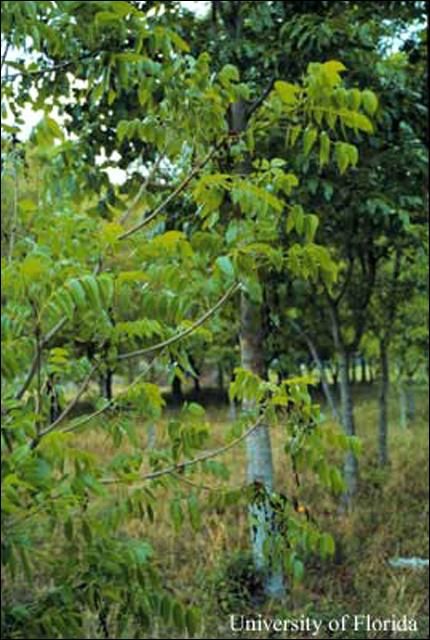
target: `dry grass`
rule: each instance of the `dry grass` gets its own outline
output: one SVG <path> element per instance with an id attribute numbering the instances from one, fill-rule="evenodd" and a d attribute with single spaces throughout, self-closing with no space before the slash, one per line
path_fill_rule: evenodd
<path id="1" fill-rule="evenodd" d="M 407 615 L 418 619 L 420 630 L 417 634 L 376 633 L 320 634 L 318 638 L 397 638 L 423 638 L 428 636 L 428 611 L 427 607 L 428 571 L 392 570 L 386 561 L 394 555 L 428 557 L 428 400 L 423 390 L 420 395 L 415 423 L 407 431 L 399 429 L 395 397 L 390 406 L 390 467 L 384 470 L 378 469 L 376 442 L 377 404 L 370 392 L 358 391 L 356 416 L 358 431 L 365 445 L 361 463 L 360 490 L 353 515 L 339 515 L 335 499 L 325 496 L 316 486 L 312 477 L 306 477 L 303 497 L 322 527 L 334 535 L 338 545 L 337 559 L 326 563 L 311 558 L 303 584 L 291 591 L 285 604 L 259 605 L 239 596 L 237 588 L 245 567 L 248 542 L 246 508 L 236 505 L 223 510 L 210 505 L 206 489 L 199 492 L 204 517 L 201 530 L 194 532 L 187 522 L 178 533 L 172 526 L 169 514 L 169 500 L 173 489 L 159 489 L 155 524 L 134 520 L 128 524 L 128 534 L 149 539 L 157 551 L 158 561 L 166 586 L 203 610 L 202 638 L 237 638 L 229 629 L 229 613 L 260 613 L 265 616 L 298 616 L 302 614 L 328 619 L 347 613 L 366 613 L 379 618 Z M 277 487 L 287 493 L 295 487 L 292 472 L 283 453 L 282 433 L 273 431 L 273 445 Z M 234 487 L 244 486 L 246 465 L 244 445 L 226 452 L 223 460 L 232 471 L 229 484 Z M 211 428 L 210 447 L 222 444 L 228 427 L 227 410 L 222 408 L 208 412 Z M 105 459 L 113 453 L 110 440 L 94 431 L 85 437 L 85 446 Z M 219 481 L 194 474 L 191 482 L 209 484 L 215 487 Z M 178 636 L 168 630 L 154 629 L 150 637 L 171 638 Z M 162 445 L 165 425 L 165 420 L 157 426 L 157 437 Z M 262 635 L 243 633 L 240 637 L 271 637 Z M 141 438 L 144 447 L 147 437 L 143 427 Z M 290 636 L 281 634 L 275 636 L 304 638 L 306 635 Z M 180 483 L 186 493 L 189 489 L 186 483 Z"/>

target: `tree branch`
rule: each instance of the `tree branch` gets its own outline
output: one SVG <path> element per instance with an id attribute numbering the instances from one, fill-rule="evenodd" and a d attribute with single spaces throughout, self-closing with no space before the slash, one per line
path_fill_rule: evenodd
<path id="1" fill-rule="evenodd" d="M 93 375 L 98 368 L 100 364 L 96 364 L 91 367 L 89 372 L 82 383 L 73 399 L 69 403 L 56 420 L 43 430 L 40 431 L 37 436 L 34 440 L 32 444 L 32 449 L 36 446 L 39 440 L 43 437 L 47 435 L 57 428 L 60 423 L 64 421 L 76 405 L 82 395 L 87 389 Z"/>
<path id="2" fill-rule="evenodd" d="M 253 114 L 257 111 L 264 102 L 271 92 L 274 86 L 275 80 L 274 76 L 272 77 L 263 92 L 248 108 L 246 112 L 246 119 L 249 120 Z"/>
<path id="3" fill-rule="evenodd" d="M 117 239 L 120 240 L 124 240 L 142 229 L 152 221 L 174 198 L 184 191 L 193 178 L 199 173 L 210 160 L 216 152 L 222 145 L 226 141 L 224 136 L 218 143 L 214 145 L 204 158 L 200 161 L 173 191 L 154 209 L 150 212 L 137 224 L 119 235 Z"/>
<path id="4" fill-rule="evenodd" d="M 12 82 L 18 78 L 27 76 L 34 77 L 39 77 L 49 73 L 64 70 L 84 60 L 95 57 L 103 51 L 101 49 L 93 52 L 85 54 L 73 60 L 64 61 L 48 67 L 39 69 L 31 70 L 25 69 L 12 74 L 6 74 L 2 81 L 8 82 Z M 7 66 L 8 62 L 6 59 L 4 62 Z"/>
<path id="5" fill-rule="evenodd" d="M 263 414 L 253 425 L 237 438 L 230 443 L 204 453 L 196 457 L 168 467 L 144 474 L 138 481 L 144 481 L 156 479 L 165 475 L 176 474 L 184 469 L 189 467 L 221 455 L 235 447 L 243 441 L 257 429 L 261 424 L 264 418 Z M 119 481 L 115 479 L 105 479 L 102 484 L 114 484 Z"/>
<path id="6" fill-rule="evenodd" d="M 340 290 L 338 294 L 334 300 L 334 304 L 337 306 L 341 301 L 347 290 L 353 271 L 354 263 L 354 258 L 349 256 L 349 262 L 347 272 L 346 272 L 344 281 Z"/>
<path id="7" fill-rule="evenodd" d="M 153 165 L 150 171 L 138 190 L 137 194 L 133 199 L 131 203 L 126 210 L 119 220 L 120 224 L 124 224 L 146 190 L 152 177 L 153 177 L 159 166 L 164 155 L 160 153 L 159 157 L 157 159 Z"/>
<path id="8" fill-rule="evenodd" d="M 312 339 L 307 332 L 298 325 L 293 319 L 289 319 L 289 323 L 298 334 L 303 338 L 306 343 L 314 361 L 320 373 L 322 387 L 328 404 L 331 410 L 333 416 L 336 421 L 339 421 L 339 416 L 334 398 L 333 398 L 325 372 L 323 364 L 320 358 L 316 347 Z"/>
<path id="9" fill-rule="evenodd" d="M 15 399 L 20 400 L 28 388 L 37 370 L 38 364 L 38 353 L 36 353 L 35 357 L 34 357 L 29 370 L 26 378 L 20 389 L 15 393 Z M 67 321 L 67 317 L 63 317 L 41 340 L 40 343 L 40 349 L 43 349 L 49 342 L 61 329 Z"/>
<path id="10" fill-rule="evenodd" d="M 84 417 L 63 430 L 63 432 L 71 432 L 79 428 L 94 418 L 102 414 L 114 405 L 117 400 L 119 396 L 127 394 L 148 372 L 153 366 L 158 356 L 155 356 L 152 360 L 142 372 L 138 374 L 135 378 L 127 387 L 123 389 L 117 394 L 116 398 L 113 398 L 105 405 L 91 414 Z"/>
<path id="11" fill-rule="evenodd" d="M 240 287 L 241 285 L 235 282 L 218 301 L 215 305 L 206 312 L 189 327 L 186 329 L 163 341 L 152 346 L 137 350 L 133 352 L 125 353 L 118 356 L 119 361 L 141 356 L 166 348 L 191 334 L 216 312 Z"/>

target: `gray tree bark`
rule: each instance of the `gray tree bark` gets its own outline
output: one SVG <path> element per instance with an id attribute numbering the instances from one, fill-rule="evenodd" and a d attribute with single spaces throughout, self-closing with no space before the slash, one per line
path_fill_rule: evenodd
<path id="1" fill-rule="evenodd" d="M 341 404 L 341 417 L 343 429 L 346 435 L 350 436 L 354 436 L 356 432 L 352 392 L 349 375 L 349 356 L 340 332 L 337 310 L 329 300 L 329 305 L 334 345 L 338 354 L 339 366 L 339 385 Z M 346 486 L 346 490 L 342 498 L 342 504 L 345 509 L 350 509 L 358 487 L 358 460 L 352 451 L 347 453 L 344 465 L 344 478 Z"/>
<path id="2" fill-rule="evenodd" d="M 400 425 L 402 429 L 406 429 L 408 425 L 407 415 L 406 400 L 406 395 L 403 383 L 400 380 L 399 385 L 399 393 L 400 415 Z"/>
<path id="3" fill-rule="evenodd" d="M 298 324 L 291 320 L 291 324 L 296 331 L 302 336 L 308 347 L 310 353 L 317 367 L 320 374 L 321 384 L 325 398 L 332 414 L 333 418 L 337 421 L 339 420 L 339 415 L 337 410 L 336 403 L 331 391 L 327 378 L 324 366 L 319 356 L 318 351 L 312 339 L 307 332 L 301 329 Z"/>
<path id="4" fill-rule="evenodd" d="M 416 408 L 414 392 L 413 385 L 414 387 L 413 378 L 409 376 L 406 380 L 405 385 L 406 409 L 406 417 L 408 425 L 415 419 L 416 413 Z"/>
<path id="5" fill-rule="evenodd" d="M 348 356 L 343 346 L 339 352 L 339 381 L 342 415 L 342 424 L 345 434 L 349 436 L 354 436 L 356 432 L 352 393 L 348 372 Z M 358 462 L 356 457 L 352 452 L 348 452 L 344 464 L 344 477 L 346 486 L 346 490 L 343 496 L 342 501 L 345 508 L 350 508 L 353 498 L 356 493 L 358 485 Z"/>
<path id="6" fill-rule="evenodd" d="M 282 598 L 285 594 L 285 589 L 282 568 L 277 566 L 270 558 L 270 538 L 273 534 L 273 513 L 268 500 L 264 499 L 250 505 L 251 530 L 252 552 L 256 569 L 263 574 L 265 594 L 272 598 Z M 240 335 L 241 363 L 243 368 L 265 378 L 264 354 L 262 349 L 261 306 L 251 302 L 243 291 L 241 297 L 241 331 Z M 246 439 L 247 455 L 247 477 L 249 484 L 263 487 L 265 494 L 270 495 L 274 486 L 274 471 L 271 442 L 269 429 L 267 424 L 262 424 Z M 255 403 L 252 399 L 243 403 L 243 410 L 248 411 L 255 408 Z"/>
<path id="7" fill-rule="evenodd" d="M 362 355 L 360 360 L 361 372 L 361 383 L 366 383 L 367 381 L 366 361 L 365 357 Z"/>
<path id="8" fill-rule="evenodd" d="M 385 341 L 381 340 L 379 345 L 380 353 L 381 381 L 379 395 L 379 423 L 378 436 L 379 462 L 381 466 L 387 465 L 389 461 L 387 437 L 388 433 L 388 404 L 389 378 L 389 368 L 387 347 Z"/>

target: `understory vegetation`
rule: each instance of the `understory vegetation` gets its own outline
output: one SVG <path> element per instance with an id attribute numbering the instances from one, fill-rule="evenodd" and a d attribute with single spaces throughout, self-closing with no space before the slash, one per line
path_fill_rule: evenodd
<path id="1" fill-rule="evenodd" d="M 8 639 L 310 637 L 424 638 L 428 636 L 428 167 L 427 2 L 248 1 L 48 1 L 2 2 L 1 184 L 2 328 L 1 448 L 2 456 L 2 636 Z"/>

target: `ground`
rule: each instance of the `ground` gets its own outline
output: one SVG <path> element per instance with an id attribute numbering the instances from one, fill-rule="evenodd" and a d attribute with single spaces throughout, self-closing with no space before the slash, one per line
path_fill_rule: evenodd
<path id="1" fill-rule="evenodd" d="M 390 466 L 385 469 L 377 468 L 377 408 L 376 387 L 361 387 L 357 384 L 356 399 L 357 431 L 364 444 L 360 465 L 360 488 L 352 515 L 340 514 L 336 499 L 324 497 L 310 476 L 303 490 L 303 498 L 322 527 L 334 535 L 337 546 L 335 558 L 329 562 L 310 557 L 302 584 L 291 587 L 284 604 L 262 603 L 255 594 L 257 590 L 248 557 L 248 522 L 245 508 L 237 506 L 222 508 L 205 502 L 205 489 L 199 494 L 203 507 L 202 527 L 196 533 L 187 523 L 177 532 L 172 526 L 168 511 L 168 494 L 160 495 L 154 524 L 135 520 L 129 523 L 128 534 L 149 539 L 156 549 L 160 569 L 167 587 L 188 602 L 201 607 L 203 624 L 199 638 L 267 637 L 300 638 L 314 637 L 305 633 L 297 634 L 233 633 L 230 628 L 230 614 L 238 614 L 256 618 L 260 614 L 266 618 L 298 618 L 302 615 L 324 621 L 318 638 L 428 638 L 428 571 L 392 569 L 387 561 L 394 556 L 428 556 L 428 401 L 425 389 L 417 390 L 417 416 L 407 431 L 399 426 L 398 400 L 394 391 L 390 404 Z M 389 631 L 329 632 L 325 626 L 328 621 L 346 614 L 368 614 L 375 619 L 407 618 L 417 621 L 418 632 Z M 277 488 L 291 487 L 292 473 L 282 452 L 281 436 L 274 430 L 273 441 Z M 228 452 L 223 459 L 232 469 L 229 485 L 236 488 L 244 484 L 245 452 L 243 447 Z M 210 408 L 211 446 L 223 443 L 229 420 L 227 408 Z M 109 455 L 109 447 L 96 435 L 87 436 L 88 447 Z M 149 635 L 140 637 L 177 638 L 175 631 L 155 627 Z M 217 482 L 205 479 L 212 486 Z"/>

